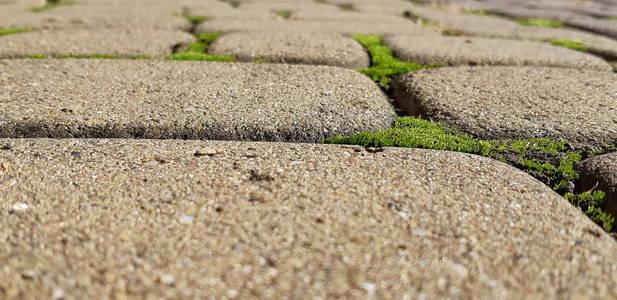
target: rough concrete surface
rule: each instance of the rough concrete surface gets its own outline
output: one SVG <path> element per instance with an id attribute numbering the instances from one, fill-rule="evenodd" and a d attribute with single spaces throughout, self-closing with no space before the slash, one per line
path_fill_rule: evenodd
<path id="1" fill-rule="evenodd" d="M 370 79 L 355 71 L 335 67 L 288 65 L 202 62 L 106 60 L 70 60 L 0 60 L 0 132 L 1 137 L 93 137 L 221 139 L 227 140 L 318 141 L 327 137 L 367 130 L 377 130 L 389 127 L 395 116 L 394 110 L 383 93 Z"/>
<path id="2" fill-rule="evenodd" d="M 81 30 L 66 30 L 36 31 L 0 37 L 0 58 L 16 58 L 42 54 L 50 55 L 67 54 L 99 54 L 133 56 L 142 55 L 153 57 L 162 57 L 173 53 L 173 49 L 176 45 L 192 43 L 196 40 L 192 35 L 179 31 L 157 30 L 121 29 Z"/>
<path id="3" fill-rule="evenodd" d="M 498 65 L 531 66 L 565 67 L 604 70 L 611 70 L 612 66 L 605 61 L 595 56 L 580 52 L 539 42 L 465 37 L 426 37 L 392 36 L 384 39 L 384 43 L 392 48 L 396 55 L 404 60 L 426 64 L 471 65 Z"/>
<path id="4" fill-rule="evenodd" d="M 265 21 L 249 20 L 212 20 L 214 21 L 204 22 L 196 27 L 196 32 L 278 32 L 311 33 L 346 34 L 362 34 L 393 35 L 398 34 L 403 35 L 426 36 L 434 36 L 439 35 L 435 32 L 430 30 L 409 22 L 378 23 L 364 22 L 311 21 L 295 20 L 290 21 L 284 20 Z"/>
<path id="5" fill-rule="evenodd" d="M 291 33 L 260 32 L 256 33 L 233 33 L 224 35 L 215 41 L 208 49 L 209 54 L 229 55 L 236 57 L 242 61 L 253 61 L 257 59 L 263 59 L 268 62 L 309 64 L 337 66 L 349 68 L 364 68 L 369 66 L 369 58 L 363 47 L 353 39 L 339 35 L 307 33 Z"/>
<path id="6" fill-rule="evenodd" d="M 581 162 L 577 167 L 577 170 L 581 176 L 576 185 L 579 192 L 583 192 L 591 190 L 600 190 L 606 193 L 605 206 L 606 210 L 613 215 L 617 215 L 617 152 L 594 157 Z"/>
<path id="7" fill-rule="evenodd" d="M 617 297 L 617 243 L 562 198 L 530 176 L 499 162 L 467 154 L 414 149 L 387 149 L 373 154 L 358 147 L 290 144 L 224 142 L 121 140 L 39 140 L 2 140 L 0 184 L 3 200 L 0 204 L 0 256 L 4 258 L 0 273 L 0 292 L 6 298 L 43 298 L 61 294 L 67 298 L 206 298 L 316 298 L 497 298 L 501 299 L 546 298 L 608 299 Z"/>
<path id="8" fill-rule="evenodd" d="M 455 13 L 424 7 L 412 7 L 408 12 L 416 16 L 438 24 L 446 28 L 450 29 L 451 32 L 464 35 L 494 38 L 519 39 L 528 40 L 546 41 L 557 40 L 567 40 L 580 42 L 586 45 L 590 51 L 609 57 L 617 59 L 617 40 L 594 34 L 566 28 L 552 28 L 521 25 L 513 21 L 493 16 L 479 16 L 463 13 Z"/>
<path id="9" fill-rule="evenodd" d="M 467 133 L 484 138 L 526 138 L 543 137 L 564 140 L 580 145 L 617 144 L 617 73 L 560 68 L 506 67 L 450 67 L 420 71 L 408 74 L 397 79 L 394 85 L 396 101 L 409 113 L 421 115 L 434 120 L 445 122 Z"/>

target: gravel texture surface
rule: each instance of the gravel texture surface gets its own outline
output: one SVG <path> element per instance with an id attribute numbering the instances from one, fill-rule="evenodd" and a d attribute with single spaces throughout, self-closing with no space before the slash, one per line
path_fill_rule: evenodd
<path id="1" fill-rule="evenodd" d="M 617 144 L 617 74 L 606 72 L 558 68 L 504 67 L 452 67 L 420 71 L 400 77 L 394 84 L 397 102 L 409 113 L 418 114 L 439 121 L 445 122 L 467 133 L 484 138 L 521 138 L 544 137 L 568 141 L 580 145 L 598 145 L 604 143 Z"/>
<path id="2" fill-rule="evenodd" d="M 0 203 L 0 255 L 4 260 L 0 273 L 0 291 L 10 298 L 44 298 L 63 293 L 65 298 L 203 298 L 207 296 L 249 298 L 310 297 L 395 298 L 400 296 L 436 298 L 559 298 L 563 296 L 607 299 L 617 297 L 617 243 L 557 194 L 525 173 L 495 161 L 467 154 L 413 149 L 387 149 L 373 154 L 358 147 L 268 143 L 126 140 L 17 140 L 0 140 L 0 187 L 3 199 Z"/>
<path id="3" fill-rule="evenodd" d="M 207 62 L 104 60 L 0 60 L 0 137 L 93 137 L 160 138 L 291 141 L 315 142 L 327 137 L 367 130 L 377 130 L 389 127 L 396 115 L 388 99 L 372 81 L 358 72 L 337 67 Z"/>

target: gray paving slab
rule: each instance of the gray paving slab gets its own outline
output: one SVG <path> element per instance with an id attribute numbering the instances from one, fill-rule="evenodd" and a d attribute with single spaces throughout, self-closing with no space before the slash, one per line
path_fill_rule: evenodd
<path id="1" fill-rule="evenodd" d="M 617 58 L 617 40 L 602 36 L 576 30 L 563 28 L 551 28 L 521 25 L 516 22 L 497 17 L 489 16 L 478 16 L 470 14 L 454 13 L 444 11 L 425 7 L 413 7 L 409 12 L 412 14 L 444 26 L 455 32 L 465 35 L 498 38 L 532 40 L 544 41 L 559 40 L 570 40 L 584 43 L 592 52 L 608 57 L 613 57 Z"/>
<path id="2" fill-rule="evenodd" d="M 269 21 L 245 20 L 214 20 L 199 24 L 196 28 L 196 32 L 221 32 L 225 33 L 230 32 L 285 32 L 308 33 L 350 34 L 358 34 L 395 35 L 436 36 L 438 33 L 410 22 L 375 23 L 367 22 L 348 22 L 326 21 L 279 20 Z"/>
<path id="3" fill-rule="evenodd" d="M 408 113 L 421 115 L 439 121 L 445 122 L 469 134 L 483 138 L 531 138 L 542 137 L 568 141 L 576 147 L 595 146 L 604 143 L 617 144 L 617 74 L 610 72 L 561 68 L 519 67 L 451 67 L 414 72 L 398 78 L 393 85 L 396 100 Z"/>
<path id="4" fill-rule="evenodd" d="M 257 33 L 233 33 L 224 35 L 215 41 L 208 49 L 208 53 L 222 55 L 233 56 L 242 61 L 253 61 L 257 59 L 262 59 L 268 62 L 308 64 L 337 66 L 348 68 L 365 68 L 369 66 L 369 59 L 368 55 L 362 46 L 352 39 L 341 35 L 306 33 L 291 33 L 259 32 Z"/>
<path id="5" fill-rule="evenodd" d="M 307 144 L 142 140 L 17 140 L 0 140 L 0 187 L 3 199 L 0 203 L 0 256 L 4 258 L 0 274 L 0 295 L 10 298 L 42 298 L 61 294 L 66 298 L 351 298 L 528 298 L 559 298 L 563 296 L 609 299 L 617 296 L 617 243 L 570 204 L 547 187 L 526 174 L 500 162 L 467 154 L 416 149 L 387 148 L 372 154 L 360 148 Z"/>
<path id="6" fill-rule="evenodd" d="M 606 195 L 604 209 L 613 216 L 617 215 L 617 153 L 612 153 L 594 157 L 586 160 L 585 160 L 575 167 L 581 176 L 576 185 L 580 193 L 591 190 L 602 190 Z"/>
<path id="7" fill-rule="evenodd" d="M 188 44 L 197 40 L 191 35 L 181 31 L 125 29 L 104 29 L 100 30 L 68 30 L 36 31 L 0 37 L 0 58 L 21 58 L 33 55 L 96 54 L 127 56 L 137 56 L 162 57 L 172 54 L 175 45 Z"/>
<path id="8" fill-rule="evenodd" d="M 371 80 L 357 72 L 337 67 L 207 62 L 105 60 L 83 60 L 2 60 L 0 66 L 0 113 L 0 137 L 99 137 L 243 140 L 297 141 L 314 142 L 337 135 L 367 130 L 377 130 L 390 127 L 396 115 L 387 98 Z"/>
<path id="9" fill-rule="evenodd" d="M 497 65 L 530 66 L 565 67 L 604 70 L 611 70 L 612 66 L 602 59 L 592 55 L 535 41 L 524 41 L 467 37 L 426 37 L 392 36 L 384 39 L 384 43 L 392 48 L 396 56 L 406 61 L 416 62 L 424 64 L 469 65 Z"/>

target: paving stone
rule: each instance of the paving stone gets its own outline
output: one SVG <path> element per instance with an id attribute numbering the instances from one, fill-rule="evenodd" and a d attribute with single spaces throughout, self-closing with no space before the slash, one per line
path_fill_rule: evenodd
<path id="1" fill-rule="evenodd" d="M 354 4 L 353 7 L 355 11 L 363 12 L 365 13 L 380 14 L 402 16 L 406 12 L 410 10 L 414 6 L 409 2 L 407 3 L 402 3 L 398 5 L 390 5 L 384 6 L 386 5 L 372 4 Z"/>
<path id="2" fill-rule="evenodd" d="M 322 34 L 257 32 L 259 33 L 233 33 L 225 35 L 215 41 L 208 49 L 209 54 L 227 55 L 236 57 L 242 61 L 253 61 L 257 59 L 263 59 L 269 62 L 309 64 L 337 66 L 349 68 L 364 68 L 369 67 L 369 57 L 363 47 L 353 39 L 339 35 Z"/>
<path id="3" fill-rule="evenodd" d="M 593 52 L 608 57 L 617 58 L 617 41 L 606 37 L 571 29 L 559 28 L 548 28 L 542 27 L 521 25 L 515 22 L 496 17 L 488 16 L 478 16 L 470 14 L 452 13 L 424 7 L 412 7 L 409 12 L 414 15 L 419 16 L 432 22 L 438 23 L 452 30 L 457 31 L 463 35 L 496 38 L 516 39 L 546 41 L 555 40 L 570 40 L 584 43 Z"/>
<path id="4" fill-rule="evenodd" d="M 606 211 L 614 216 L 617 215 L 617 152 L 609 154 L 598 156 L 585 160 L 575 167 L 581 176 L 576 185 L 577 189 L 580 193 L 594 189 L 606 192 L 605 207 Z"/>
<path id="5" fill-rule="evenodd" d="M 335 67 L 204 62 L 102 60 L 2 60 L 0 66 L 0 128 L 0 137 L 93 137 L 215 139 L 220 140 L 258 140 L 315 142 L 331 136 L 367 130 L 377 130 L 390 127 L 396 115 L 387 98 L 370 79 L 355 71 Z"/>
<path id="6" fill-rule="evenodd" d="M 508 5 L 502 5 L 491 9 L 491 11 L 513 17 L 522 18 L 539 18 L 555 20 L 564 23 L 565 25 L 582 29 L 613 37 L 617 37 L 617 22 L 605 21 L 568 11 L 533 9 Z"/>
<path id="7" fill-rule="evenodd" d="M 368 22 L 347 22 L 325 21 L 305 21 L 297 20 L 293 21 L 279 20 L 267 21 L 245 20 L 214 20 L 199 24 L 196 28 L 196 32 L 281 32 L 308 33 L 351 34 L 364 33 L 362 34 L 393 35 L 397 34 L 404 35 L 427 36 L 435 36 L 439 34 L 410 22 L 374 23 Z"/>
<path id="8" fill-rule="evenodd" d="M 253 11 L 283 11 L 306 12 L 339 12 L 342 10 L 340 8 L 334 5 L 325 4 L 317 3 L 278 3 L 274 2 L 270 3 L 266 2 L 260 2 L 258 3 L 243 3 L 237 8 L 238 10 Z"/>
<path id="9" fill-rule="evenodd" d="M 51 55 L 74 54 L 100 54 L 130 56 L 137 56 L 144 55 L 152 57 L 162 57 L 172 54 L 175 45 L 192 43 L 196 40 L 192 35 L 179 31 L 147 30 L 133 30 L 104 29 L 100 30 L 69 30 L 47 31 L 36 31 L 0 37 L 0 58 L 16 58 L 42 54 Z"/>
<path id="10" fill-rule="evenodd" d="M 143 29 L 185 30 L 190 29 L 191 25 L 189 21 L 181 17 L 175 16 L 174 13 L 181 13 L 182 9 L 179 5 L 176 9 L 162 7 L 155 9 L 148 5 L 149 9 L 145 10 L 143 6 L 129 5 L 79 5 L 62 6 L 38 13 L 27 12 L 21 13 L 10 18 L 4 18 L 0 19 L 0 27 L 24 27 L 40 29 L 92 29 L 113 28 L 132 29 L 136 28 Z"/>
<path id="11" fill-rule="evenodd" d="M 298 20 L 323 21 L 346 21 L 369 22 L 373 22 L 390 23 L 394 22 L 403 23 L 409 23 L 409 20 L 401 16 L 393 16 L 378 14 L 374 14 L 359 12 L 348 12 L 343 11 L 339 12 L 306 12 L 292 13 L 289 19 Z"/>
<path id="12" fill-rule="evenodd" d="M 399 105 L 412 114 L 420 114 L 428 118 L 447 123 L 469 134 L 483 138 L 528 138 L 541 137 L 565 140 L 577 147 L 596 145 L 603 143 L 617 144 L 617 73 L 575 69 L 527 67 L 451 67 L 415 72 L 398 78 L 393 85 Z"/>
<path id="13" fill-rule="evenodd" d="M 426 64 L 471 65 L 498 65 L 562 67 L 585 68 L 604 70 L 611 70 L 612 66 L 600 58 L 584 53 L 539 42 L 465 37 L 426 37 L 392 36 L 384 39 L 384 43 L 392 48 L 397 56 L 404 60 Z"/>
<path id="14" fill-rule="evenodd" d="M 247 20 L 251 19 L 256 20 L 263 20 L 274 19 L 278 16 L 274 12 L 266 11 L 253 11 L 241 10 L 233 9 L 215 10 L 208 8 L 203 9 L 192 9 L 188 10 L 188 15 L 195 16 L 205 16 L 212 20 L 219 19 L 236 19 Z"/>
<path id="15" fill-rule="evenodd" d="M 416 149 L 388 148 L 374 154 L 360 148 L 307 144 L 141 140 L 15 140 L 0 140 L 7 150 L 0 150 L 0 186 L 3 196 L 0 206 L 0 256 L 4 258 L 0 274 L 0 293 L 9 298 L 45 298 L 61 290 L 67 298 L 295 298 L 482 298 L 517 299 L 529 297 L 558 298 L 567 295 L 576 298 L 606 299 L 617 298 L 617 243 L 569 203 L 529 175 L 497 161 L 461 153 Z"/>

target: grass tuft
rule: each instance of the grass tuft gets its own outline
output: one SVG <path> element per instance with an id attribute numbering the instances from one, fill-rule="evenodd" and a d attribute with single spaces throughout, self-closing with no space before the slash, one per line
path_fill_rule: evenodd
<path id="1" fill-rule="evenodd" d="M 589 50 L 587 46 L 580 42 L 568 40 L 552 40 L 548 42 L 552 45 L 559 46 L 579 51 L 586 52 Z"/>
<path id="2" fill-rule="evenodd" d="M 228 56 L 216 55 L 207 54 L 207 49 L 209 45 L 222 35 L 216 31 L 211 33 L 202 33 L 197 35 L 198 41 L 191 44 L 188 47 L 185 51 L 179 53 L 175 53 L 166 57 L 165 60 L 180 60 L 203 61 L 221 61 L 228 62 L 235 61 L 235 57 Z"/>
<path id="3" fill-rule="evenodd" d="M 378 83 L 384 89 L 389 89 L 389 85 L 392 77 L 398 75 L 421 69 L 437 66 L 435 65 L 429 66 L 411 62 L 403 62 L 394 57 L 391 49 L 381 43 L 381 36 L 357 34 L 350 36 L 367 49 L 371 58 L 371 67 L 358 70 L 362 73 L 368 76 L 374 81 Z"/>
<path id="4" fill-rule="evenodd" d="M 74 2 L 66 1 L 56 1 L 50 2 L 48 1 L 47 3 L 41 6 L 37 7 L 30 8 L 30 11 L 37 13 L 61 6 L 67 6 L 75 4 Z"/>
<path id="5" fill-rule="evenodd" d="M 0 36 L 8 35 L 13 34 L 23 33 L 31 31 L 30 29 L 22 28 L 0 28 Z"/>
<path id="6" fill-rule="evenodd" d="M 366 147 L 403 147 L 453 151 L 475 154 L 498 160 L 514 166 L 532 175 L 566 197 L 570 202 L 586 212 L 589 217 L 608 231 L 613 229 L 614 217 L 607 214 L 603 211 L 599 190 L 594 193 L 572 194 L 573 182 L 580 176 L 573 167 L 584 158 L 582 152 L 573 150 L 566 142 L 540 138 L 513 140 L 509 139 L 497 140 L 479 140 L 461 133 L 442 124 L 415 117 L 400 117 L 395 122 L 392 128 L 374 132 L 363 132 L 349 136 L 339 136 L 325 140 L 326 144 L 345 144 L 358 145 Z"/>
<path id="7" fill-rule="evenodd" d="M 564 24 L 558 21 L 548 19 L 536 18 L 528 18 L 524 19 L 516 19 L 519 24 L 530 26 L 548 27 L 555 28 L 559 28 L 564 27 Z"/>

